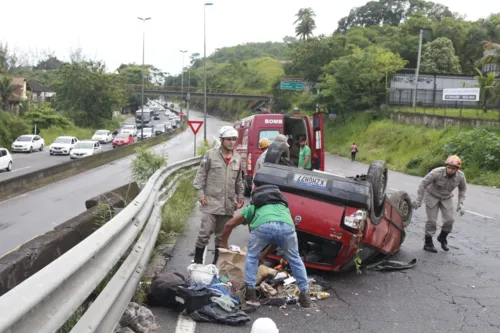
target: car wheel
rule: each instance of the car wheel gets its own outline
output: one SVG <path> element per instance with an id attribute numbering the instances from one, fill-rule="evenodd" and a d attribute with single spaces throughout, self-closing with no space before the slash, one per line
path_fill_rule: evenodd
<path id="1" fill-rule="evenodd" d="M 39 151 L 41 151 L 39 152 L 43 151 L 44 147 L 43 143 L 40 147 Z"/>
<path id="2" fill-rule="evenodd" d="M 33 153 L 33 148 L 31 145 L 29 152 L 30 154 Z"/>
<path id="3" fill-rule="evenodd" d="M 393 207 L 396 208 L 401 217 L 404 229 L 410 224 L 412 217 L 413 212 L 411 199 L 407 192 L 403 191 L 398 191 L 390 195 L 390 201 Z"/>
<path id="4" fill-rule="evenodd" d="M 12 169 L 12 162 L 9 162 L 8 167 L 7 166 L 6 171 L 10 172 Z"/>

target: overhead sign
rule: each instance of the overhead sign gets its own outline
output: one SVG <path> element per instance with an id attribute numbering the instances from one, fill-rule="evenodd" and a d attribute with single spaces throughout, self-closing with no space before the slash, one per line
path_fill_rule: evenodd
<path id="1" fill-rule="evenodd" d="M 479 101 L 480 95 L 480 88 L 449 88 L 447 89 L 443 89 L 443 100 L 448 101 Z"/>
<path id="2" fill-rule="evenodd" d="M 189 120 L 188 123 L 193 133 L 196 135 L 199 130 L 201 127 L 203 123 L 203 121 L 199 121 Z"/>
<path id="3" fill-rule="evenodd" d="M 304 83 L 303 79 L 297 78 L 288 78 L 282 77 L 280 83 L 280 88 L 281 90 L 302 91 L 304 90 Z"/>

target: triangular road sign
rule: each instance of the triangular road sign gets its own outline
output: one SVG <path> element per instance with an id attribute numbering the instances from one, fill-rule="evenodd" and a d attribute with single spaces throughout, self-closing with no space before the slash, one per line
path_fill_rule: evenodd
<path id="1" fill-rule="evenodd" d="M 189 120 L 188 123 L 190 127 L 191 128 L 193 133 L 196 135 L 199 130 L 201 127 L 203 123 L 203 121 L 197 121 Z"/>

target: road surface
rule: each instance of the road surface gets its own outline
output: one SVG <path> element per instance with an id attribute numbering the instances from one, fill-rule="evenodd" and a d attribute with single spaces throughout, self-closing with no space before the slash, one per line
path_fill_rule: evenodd
<path id="1" fill-rule="evenodd" d="M 499 202 L 500 190 L 492 188 L 470 185 L 465 205 L 469 212 L 462 217 L 457 217 L 454 232 L 449 236 L 450 253 L 443 252 L 438 245 L 439 252 L 434 254 L 423 251 L 423 241 L 425 217 L 425 207 L 414 212 L 414 217 L 400 252 L 393 259 L 407 262 L 415 258 L 419 259 L 417 265 L 412 269 L 396 272 L 367 272 L 361 275 L 353 273 L 324 276 L 332 283 L 334 290 L 328 299 L 316 301 L 314 309 L 303 309 L 295 305 L 282 309 L 266 306 L 249 315 L 253 319 L 246 327 L 233 327 L 204 323 L 194 323 L 167 309 L 153 308 L 158 321 L 163 327 L 157 332 L 198 333 L 249 332 L 252 321 L 260 317 L 270 317 L 277 323 L 280 332 L 294 333 L 345 332 L 423 333 L 432 332 L 500 332 L 500 215 L 496 208 Z M 186 268 L 192 259 L 189 253 L 193 251 L 201 215 L 195 210 L 196 214 L 189 222 L 190 228 L 178 241 L 172 257 L 167 263 L 166 269 L 187 274 Z M 328 172 L 350 175 L 360 174 L 367 171 L 368 165 L 329 155 L 325 158 Z M 389 193 L 395 190 L 406 190 L 414 199 L 420 178 L 390 171 L 389 178 Z M 249 236 L 246 227 L 239 227 L 232 234 L 229 243 L 244 247 Z M 207 251 L 206 263 L 212 263 L 213 239 Z"/>
<path id="2" fill-rule="evenodd" d="M 2 170 L 0 173 L 0 181 L 15 177 L 41 169 L 45 168 L 70 161 L 69 155 L 54 156 L 50 156 L 49 151 L 49 145 L 47 145 L 42 152 L 37 151 L 30 154 L 28 153 L 12 153 L 13 163 L 13 170 L 9 172 Z M 155 123 L 162 123 L 167 121 L 163 111 L 160 114 L 160 120 L 155 120 Z M 113 149 L 111 143 L 107 144 L 102 144 L 103 152 Z M 135 124 L 134 118 L 132 117 L 123 122 L 122 126 L 126 124 Z M 80 138 L 78 139 L 82 140 L 85 138 Z"/>
<path id="3" fill-rule="evenodd" d="M 85 201 L 97 195 L 131 182 L 130 165 L 134 157 L 132 155 L 127 157 L 77 175 L 73 177 L 46 186 L 0 203 L 0 257 L 8 252 L 36 236 L 45 233 L 65 221 L 85 211 Z M 194 153 L 194 139 L 190 128 L 164 143 L 153 148 L 156 152 L 168 154 L 168 162 L 171 163 L 192 157 Z M 225 123 L 215 118 L 209 118 L 207 126 L 207 138 L 212 138 Z M 192 120 L 203 120 L 203 114 L 191 110 L 190 116 Z M 198 145 L 203 138 L 203 128 L 197 135 Z"/>

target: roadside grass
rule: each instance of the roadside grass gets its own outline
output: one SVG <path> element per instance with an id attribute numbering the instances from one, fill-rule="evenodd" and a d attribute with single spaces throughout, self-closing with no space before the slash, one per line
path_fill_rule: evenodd
<path id="1" fill-rule="evenodd" d="M 481 161 L 495 158 L 500 152 L 500 137 L 498 129 L 461 129 L 457 127 L 449 127 L 441 129 L 435 129 L 418 126 L 396 123 L 382 117 L 377 112 L 368 111 L 358 113 L 346 121 L 345 125 L 339 120 L 325 122 L 325 147 L 328 152 L 350 158 L 350 145 L 354 142 L 358 145 L 359 151 L 356 160 L 369 163 L 374 160 L 381 159 L 386 161 L 390 169 L 416 176 L 424 176 L 432 169 L 442 165 L 448 154 L 458 154 L 464 162 L 463 170 L 469 183 L 492 186 L 500 186 L 500 173 L 497 167 L 484 167 Z M 477 140 L 474 144 L 459 142 L 464 135 L 470 136 L 471 140 Z M 484 138 L 484 133 L 489 134 Z"/>
<path id="2" fill-rule="evenodd" d="M 62 136 L 75 136 L 80 140 L 91 139 L 96 130 L 94 129 L 88 128 L 72 127 L 68 128 L 54 127 L 43 129 L 40 130 L 40 135 L 45 141 L 45 145 L 48 147 L 57 137 Z"/>
<path id="3" fill-rule="evenodd" d="M 391 111 L 396 112 L 402 112 L 424 114 L 442 116 L 455 117 L 459 118 L 460 116 L 464 118 L 486 119 L 493 120 L 500 120 L 500 109 L 492 109 L 485 112 L 479 109 L 462 108 L 464 109 L 460 110 L 460 108 L 445 108 L 423 107 L 417 107 L 414 109 L 409 105 L 401 106 L 391 106 Z"/>

